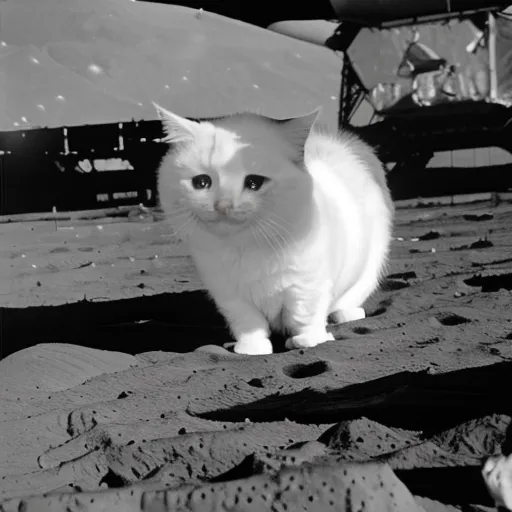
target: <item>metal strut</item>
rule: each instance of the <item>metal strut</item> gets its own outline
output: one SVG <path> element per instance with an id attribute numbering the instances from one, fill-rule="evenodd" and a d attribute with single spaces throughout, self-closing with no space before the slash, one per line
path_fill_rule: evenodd
<path id="1" fill-rule="evenodd" d="M 343 128 L 350 124 L 350 121 L 355 112 L 363 100 L 366 92 L 362 86 L 359 79 L 354 70 L 348 58 L 346 53 L 344 53 L 341 77 L 340 97 L 338 121 L 339 128 Z"/>

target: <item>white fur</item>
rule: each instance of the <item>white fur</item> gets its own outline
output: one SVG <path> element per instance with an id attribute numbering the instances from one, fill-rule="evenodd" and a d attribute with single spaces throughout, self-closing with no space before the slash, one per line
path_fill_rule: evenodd
<path id="1" fill-rule="evenodd" d="M 175 229 L 188 241 L 191 254 L 206 287 L 228 322 L 236 342 L 233 350 L 246 354 L 267 354 L 273 352 L 269 337 L 271 329 L 289 333 L 287 348 L 310 347 L 334 338 L 326 330 L 327 315 L 333 313 L 339 322 L 364 318 L 363 303 L 376 288 L 384 266 L 391 236 L 393 209 L 382 166 L 370 148 L 357 138 L 344 134 L 336 136 L 310 131 L 319 111 L 281 123 L 253 114 L 239 114 L 210 122 L 196 123 L 184 120 L 157 106 L 169 140 L 175 144 L 163 161 L 159 173 L 159 196 L 162 207 Z M 252 174 L 268 177 L 270 181 L 257 191 L 244 189 L 244 178 Z M 198 174 L 207 174 L 213 182 L 208 190 L 195 190 L 190 179 Z M 215 207 L 219 200 L 234 206 L 227 214 Z"/>
<path id="2" fill-rule="evenodd" d="M 488 457 L 482 469 L 482 474 L 485 483 L 491 496 L 494 500 L 497 509 L 503 508 L 506 510 L 512 510 L 512 455 L 506 456 L 502 455 Z"/>

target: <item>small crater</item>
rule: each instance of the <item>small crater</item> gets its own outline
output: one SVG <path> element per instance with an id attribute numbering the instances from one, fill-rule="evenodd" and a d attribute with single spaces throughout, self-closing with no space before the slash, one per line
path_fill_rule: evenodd
<path id="1" fill-rule="evenodd" d="M 419 236 L 419 240 L 424 241 L 432 240 L 440 238 L 440 233 L 436 231 L 429 231 L 423 235 Z"/>
<path id="2" fill-rule="evenodd" d="M 449 249 L 449 251 L 460 251 L 469 249 L 469 245 L 465 244 L 463 245 L 455 246 L 451 246 Z"/>
<path id="3" fill-rule="evenodd" d="M 399 279 L 391 279 L 387 278 L 382 282 L 381 286 L 381 290 L 384 291 L 394 291 L 409 287 L 410 285 L 407 281 Z"/>
<path id="4" fill-rule="evenodd" d="M 416 342 L 417 345 L 421 347 L 422 347 L 438 343 L 440 340 L 440 338 L 436 336 L 434 337 L 433 337 L 417 341 Z"/>
<path id="5" fill-rule="evenodd" d="M 50 254 L 65 253 L 70 251 L 70 249 L 66 247 L 57 247 L 49 251 Z"/>
<path id="6" fill-rule="evenodd" d="M 80 247 L 76 249 L 79 251 L 82 252 L 91 252 L 95 249 L 92 247 Z"/>
<path id="7" fill-rule="evenodd" d="M 258 378 L 254 378 L 247 382 L 247 383 L 249 386 L 257 388 L 264 388 L 264 386 L 262 380 Z"/>
<path id="8" fill-rule="evenodd" d="M 387 312 L 387 310 L 391 305 L 393 300 L 389 299 L 385 299 L 385 300 L 380 301 L 378 307 L 367 315 L 369 317 L 374 317 L 379 316 Z"/>
<path id="9" fill-rule="evenodd" d="M 475 242 L 474 242 L 468 247 L 471 249 L 476 249 L 489 248 L 494 246 L 494 244 L 490 241 L 486 239 L 480 239 Z"/>
<path id="10" fill-rule="evenodd" d="M 416 272 L 412 271 L 406 271 L 404 272 L 395 273 L 387 275 L 388 279 L 393 279 L 406 280 L 418 278 Z"/>
<path id="11" fill-rule="evenodd" d="M 472 321 L 459 315 L 452 313 L 444 313 L 435 317 L 442 325 L 447 326 L 454 326 L 464 324 Z"/>
<path id="12" fill-rule="evenodd" d="M 482 214 L 464 214 L 463 216 L 464 220 L 471 221 L 478 221 L 476 222 L 482 221 L 486 221 L 491 220 L 494 218 L 494 214 L 484 213 Z"/>
<path id="13" fill-rule="evenodd" d="M 499 275 L 498 274 L 483 276 L 479 274 L 475 275 L 468 279 L 464 280 L 464 283 L 469 286 L 476 287 L 480 287 L 482 292 L 496 292 L 502 289 L 508 290 L 512 290 L 512 273 L 508 273 Z"/>
<path id="14" fill-rule="evenodd" d="M 318 361 L 308 364 L 295 364 L 289 365 L 283 368 L 283 373 L 287 376 L 291 378 L 298 379 L 302 379 L 316 376 L 321 375 L 329 370 L 329 366 L 327 362 L 323 361 Z"/>
<path id="15" fill-rule="evenodd" d="M 371 333 L 372 332 L 371 329 L 363 326 L 357 326 L 352 329 L 352 333 L 353 332 L 356 334 L 362 335 Z"/>
<path id="16" fill-rule="evenodd" d="M 110 468 L 107 473 L 103 477 L 99 483 L 100 484 L 106 484 L 108 488 L 118 488 L 125 487 L 127 483 L 122 477 L 112 471 Z"/>

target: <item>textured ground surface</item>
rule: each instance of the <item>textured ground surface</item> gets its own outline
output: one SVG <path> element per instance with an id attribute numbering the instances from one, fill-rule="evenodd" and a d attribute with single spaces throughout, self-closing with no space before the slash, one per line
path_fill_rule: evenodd
<path id="1" fill-rule="evenodd" d="M 274 510 L 419 511 L 491 510 L 492 504 L 479 473 L 485 456 L 511 451 L 509 389 L 512 372 L 512 205 L 484 203 L 449 206 L 399 208 L 389 274 L 380 291 L 367 303 L 368 319 L 332 328 L 337 340 L 306 351 L 284 352 L 277 339 L 275 355 L 245 358 L 219 347 L 229 336 L 203 296 L 184 250 L 172 243 L 167 230 L 155 216 L 136 211 L 128 217 L 59 220 L 57 228 L 52 221 L 0 223 L 0 294 L 3 324 L 2 347 L 5 355 L 30 343 L 57 341 L 17 352 L 0 361 L 0 511 Z M 96 349 L 65 344 L 80 342 Z"/>

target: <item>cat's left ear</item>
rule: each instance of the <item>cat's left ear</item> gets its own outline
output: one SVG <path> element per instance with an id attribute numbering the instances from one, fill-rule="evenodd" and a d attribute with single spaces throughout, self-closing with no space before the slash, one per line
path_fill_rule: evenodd
<path id="1" fill-rule="evenodd" d="M 295 146 L 300 150 L 303 150 L 306 141 L 313 127 L 321 112 L 322 108 L 318 107 L 317 109 L 303 116 L 282 120 L 279 121 L 280 129 L 286 138 Z"/>
<path id="2" fill-rule="evenodd" d="M 187 119 L 179 116 L 165 109 L 153 101 L 153 104 L 163 125 L 164 130 L 166 134 L 165 141 L 170 143 L 185 142 L 192 142 L 196 137 L 199 126 L 199 123 Z"/>

